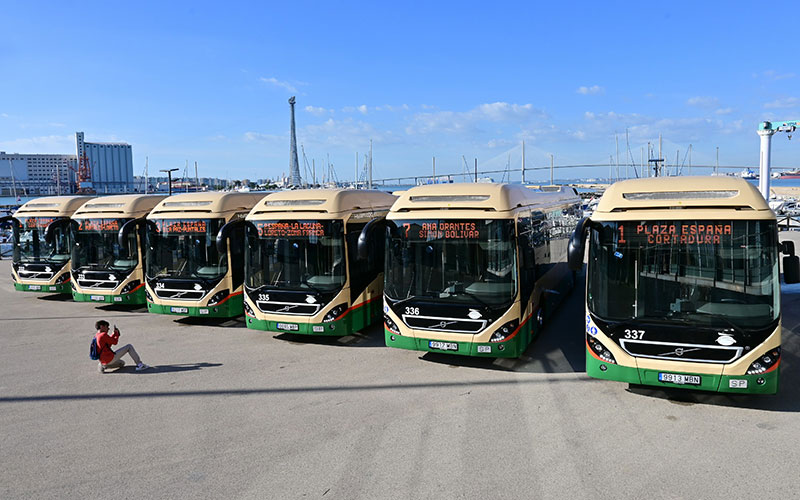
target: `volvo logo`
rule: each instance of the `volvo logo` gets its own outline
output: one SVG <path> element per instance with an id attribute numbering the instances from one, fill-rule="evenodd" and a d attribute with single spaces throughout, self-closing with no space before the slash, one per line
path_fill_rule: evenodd
<path id="1" fill-rule="evenodd" d="M 682 348 L 676 348 L 674 352 L 676 356 L 682 356 L 684 353 L 684 349 Z"/>
<path id="2" fill-rule="evenodd" d="M 432 327 L 444 329 L 445 328 L 449 325 L 458 322 L 456 321 L 443 321 L 445 320 L 441 321 L 437 324 L 436 325 L 432 325 Z"/>

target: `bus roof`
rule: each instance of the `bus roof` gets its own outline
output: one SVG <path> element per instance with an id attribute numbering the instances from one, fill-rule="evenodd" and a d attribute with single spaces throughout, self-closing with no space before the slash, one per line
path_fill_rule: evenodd
<path id="1" fill-rule="evenodd" d="M 594 213 L 598 215 L 605 213 L 649 210 L 692 209 L 716 209 L 725 208 L 743 210 L 766 211 L 771 212 L 766 202 L 755 186 L 740 178 L 729 176 L 678 176 L 674 177 L 644 178 L 621 181 L 613 184 L 606 189 Z"/>
<path id="2" fill-rule="evenodd" d="M 130 194 L 128 195 L 114 195 L 97 198 L 86 203 L 82 206 L 74 213 L 73 218 L 87 218 L 100 216 L 135 217 L 145 216 L 161 201 L 167 196 L 165 195 L 143 195 Z"/>
<path id="3" fill-rule="evenodd" d="M 467 209 L 496 212 L 504 212 L 523 207 L 569 202 L 576 202 L 580 199 L 571 188 L 548 192 L 538 191 L 522 185 L 487 183 L 454 183 L 417 186 L 402 192 L 392 208 L 392 212 L 406 212 L 418 210 Z"/>
<path id="4" fill-rule="evenodd" d="M 165 198 L 150 212 L 149 218 L 173 218 L 177 216 L 196 217 L 202 214 L 220 214 L 230 212 L 248 211 L 269 192 L 249 192 L 245 193 L 235 192 L 197 192 L 178 194 Z"/>
<path id="5" fill-rule="evenodd" d="M 43 215 L 48 216 L 62 216 L 69 217 L 85 203 L 95 197 L 88 196 L 49 196 L 34 199 L 29 201 L 24 204 L 15 212 L 14 217 L 27 217 Z"/>
<path id="6" fill-rule="evenodd" d="M 396 200 L 396 196 L 376 190 L 338 189 L 305 189 L 274 192 L 263 198 L 252 210 L 248 217 L 255 217 L 270 214 L 290 212 L 338 213 L 360 210 L 388 210 Z"/>

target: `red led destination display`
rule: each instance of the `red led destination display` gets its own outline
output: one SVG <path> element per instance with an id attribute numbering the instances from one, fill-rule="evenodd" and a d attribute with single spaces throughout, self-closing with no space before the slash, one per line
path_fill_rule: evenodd
<path id="1" fill-rule="evenodd" d="M 410 230 L 418 233 L 416 236 L 421 239 L 476 239 L 480 237 L 480 233 L 475 222 L 440 221 L 438 222 L 424 222 L 420 224 L 414 224 L 404 223 L 403 226 L 407 237 Z"/>
<path id="2" fill-rule="evenodd" d="M 80 219 L 79 230 L 84 231 L 96 231 L 100 232 L 107 231 L 119 231 L 120 227 L 120 223 L 119 219 Z"/>
<path id="3" fill-rule="evenodd" d="M 57 219 L 53 217 L 29 217 L 24 220 L 24 227 L 27 229 L 44 229 Z"/>
<path id="4" fill-rule="evenodd" d="M 725 237 L 730 238 L 733 234 L 733 227 L 731 223 L 715 222 L 692 222 L 686 222 L 629 224 L 625 223 L 620 223 L 617 229 L 618 233 L 617 243 L 621 245 L 638 244 L 719 244 Z"/>
<path id="5" fill-rule="evenodd" d="M 168 233 L 183 233 L 187 234 L 200 233 L 206 233 L 208 225 L 206 220 L 187 219 L 185 220 L 155 220 L 156 228 L 157 226 L 159 232 Z"/>
<path id="6" fill-rule="evenodd" d="M 319 237 L 325 236 L 325 224 L 315 221 L 304 222 L 298 221 L 287 221 L 285 222 L 269 222 L 255 223 L 259 236 L 264 237 L 274 237 L 278 238 L 287 237 L 308 237 L 312 236 Z"/>

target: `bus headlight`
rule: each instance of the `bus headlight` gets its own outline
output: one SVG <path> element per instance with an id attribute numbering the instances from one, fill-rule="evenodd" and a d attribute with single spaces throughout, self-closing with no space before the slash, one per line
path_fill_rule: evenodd
<path id="1" fill-rule="evenodd" d="M 769 371 L 776 366 L 780 359 L 780 347 L 770 350 L 752 363 L 746 372 L 748 375 L 759 374 Z"/>
<path id="2" fill-rule="evenodd" d="M 386 314 L 384 314 L 384 323 L 387 329 L 392 333 L 400 335 L 400 331 L 398 327 L 394 321 Z"/>
<path id="3" fill-rule="evenodd" d="M 229 295 L 229 291 L 226 289 L 218 292 L 212 296 L 207 305 L 209 306 L 213 306 L 218 304 L 222 301 Z"/>
<path id="4" fill-rule="evenodd" d="M 146 298 L 147 301 L 152 302 L 153 302 L 153 298 L 149 291 L 146 288 L 145 292 Z"/>
<path id="5" fill-rule="evenodd" d="M 62 284 L 68 280 L 70 279 L 70 273 L 64 273 L 57 278 L 54 283 L 57 284 Z"/>
<path id="6" fill-rule="evenodd" d="M 323 318 L 323 322 L 331 322 L 338 318 L 342 314 L 345 312 L 347 305 L 345 304 L 340 304 L 331 309 Z"/>
<path id="7" fill-rule="evenodd" d="M 120 293 L 122 294 L 126 294 L 130 293 L 136 288 L 140 285 L 140 280 L 133 280 L 127 284 L 121 289 Z"/>
<path id="8" fill-rule="evenodd" d="M 517 327 L 518 322 L 516 319 L 509 322 L 502 326 L 493 333 L 489 341 L 492 342 L 501 342 L 506 340 L 515 332 Z"/>
<path id="9" fill-rule="evenodd" d="M 616 361 L 612 353 L 599 341 L 593 337 L 587 334 L 587 342 L 594 355 L 601 359 L 601 360 L 610 364 L 616 364 Z"/>

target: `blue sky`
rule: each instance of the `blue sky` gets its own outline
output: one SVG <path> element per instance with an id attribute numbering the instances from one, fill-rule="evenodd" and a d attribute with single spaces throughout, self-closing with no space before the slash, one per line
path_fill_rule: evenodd
<path id="1" fill-rule="evenodd" d="M 141 174 L 148 156 L 151 172 L 198 162 L 200 175 L 255 179 L 289 173 L 289 96 L 297 95 L 298 144 L 303 144 L 309 164 L 314 160 L 318 171 L 329 156 L 340 179 L 353 179 L 357 151 L 362 165 L 372 139 L 375 178 L 430 174 L 433 155 L 439 173 L 464 171 L 462 156 L 482 169 L 515 169 L 512 179 L 519 179 L 520 145 L 524 138 L 528 167 L 548 167 L 552 153 L 557 164 L 603 164 L 616 155 L 615 132 L 619 139 L 619 160 L 640 162 L 642 147 L 664 135 L 664 157 L 681 163 L 691 143 L 693 164 L 713 164 L 718 146 L 721 165 L 758 165 L 759 140 L 755 131 L 760 121 L 800 119 L 800 59 L 796 37 L 800 8 L 793 3 L 711 2 L 572 2 L 457 2 L 355 3 L 259 2 L 255 3 L 158 2 L 4 3 L 0 56 L 0 151 L 28 153 L 74 153 L 74 131 L 84 131 L 88 141 L 125 141 L 133 145 L 135 174 Z M 773 140 L 773 166 L 800 165 L 800 144 L 782 134 Z M 557 177 L 608 175 L 608 168 L 580 169 Z M 528 178 L 550 177 L 545 170 Z M 628 129 L 630 155 L 624 139 Z"/>

